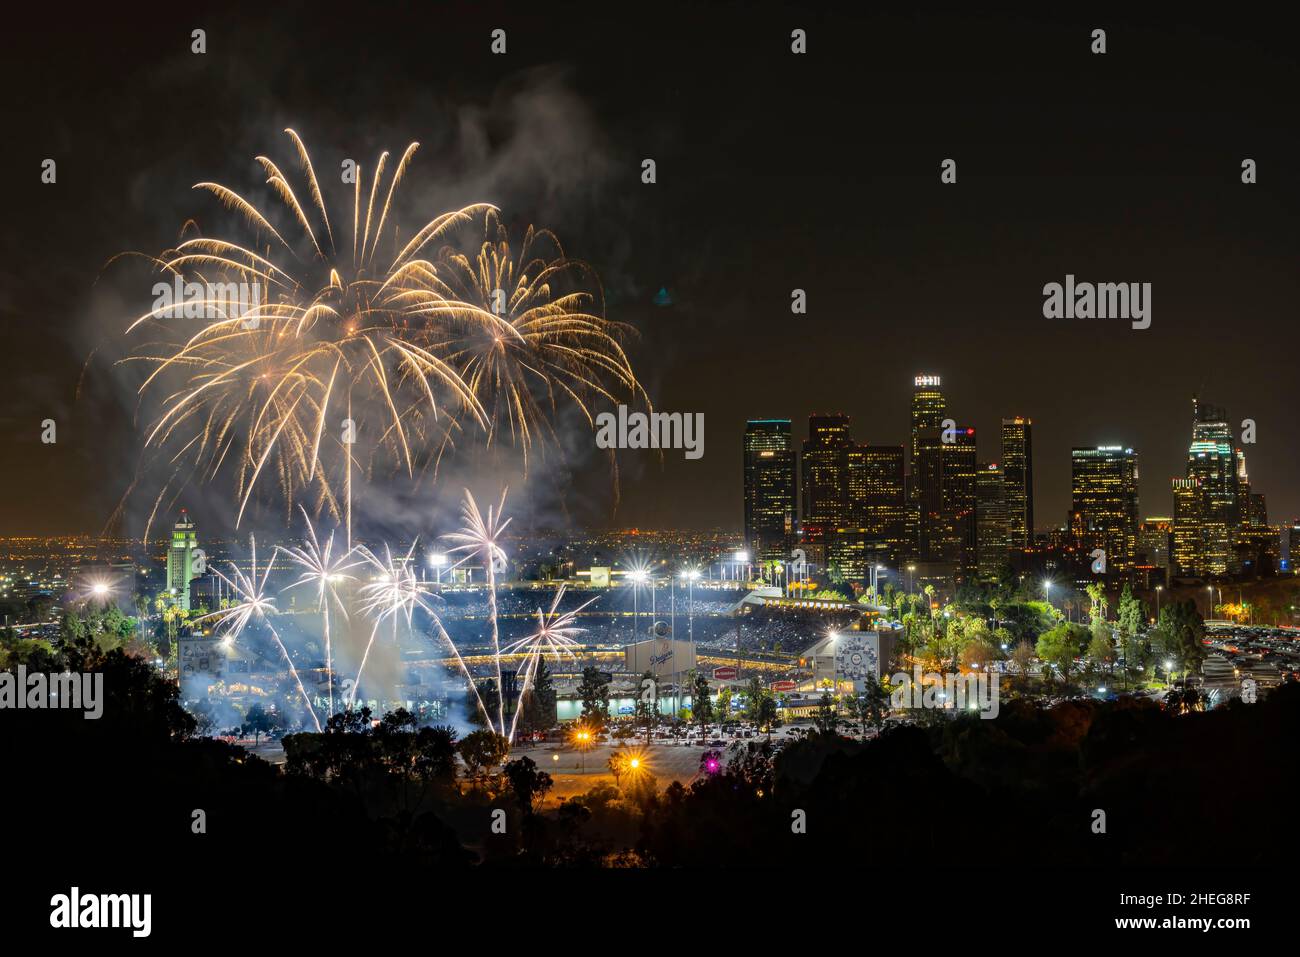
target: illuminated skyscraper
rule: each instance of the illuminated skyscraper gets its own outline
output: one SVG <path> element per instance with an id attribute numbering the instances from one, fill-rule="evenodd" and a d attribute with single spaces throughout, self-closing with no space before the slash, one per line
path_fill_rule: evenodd
<path id="1" fill-rule="evenodd" d="M 1032 547 L 1034 540 L 1033 464 L 1032 447 L 1032 421 L 1024 416 L 1001 419 L 1002 470 L 1005 492 L 1009 547 L 1016 549 Z"/>
<path id="2" fill-rule="evenodd" d="M 847 482 L 847 453 L 852 445 L 849 428 L 849 417 L 841 414 L 811 416 L 809 420 L 809 437 L 803 444 L 800 465 L 802 512 L 800 523 L 803 536 L 802 542 L 810 560 L 824 563 L 826 538 L 835 528 L 849 526 Z"/>
<path id="3" fill-rule="evenodd" d="M 959 577 L 964 578 L 976 573 L 977 565 L 977 479 L 978 469 L 975 428 L 968 426 L 957 426 L 949 437 L 951 441 L 940 441 L 940 510 L 938 519 L 931 527 L 931 540 L 939 560 L 953 565 Z"/>
<path id="4" fill-rule="evenodd" d="M 1203 565 L 1203 553 L 1201 512 L 1202 498 L 1199 479 L 1194 478 L 1172 479 L 1174 506 L 1171 553 L 1171 567 L 1175 575 L 1187 577 L 1196 576 Z"/>
<path id="5" fill-rule="evenodd" d="M 979 465 L 977 477 L 976 531 L 977 541 L 977 574 L 982 580 L 995 578 L 1009 568 L 1008 553 L 1008 543 L 1007 488 L 1002 468 L 996 463 Z"/>
<path id="6" fill-rule="evenodd" d="M 914 390 L 911 402 L 911 467 L 912 471 L 911 494 L 916 516 L 920 556 L 925 561 L 941 560 L 942 545 L 937 534 L 941 521 L 942 499 L 942 478 L 943 422 L 947 415 L 946 399 L 941 390 L 941 377 L 924 374 L 914 377 Z"/>
<path id="7" fill-rule="evenodd" d="M 794 538 L 797 506 L 795 457 L 790 419 L 763 419 L 747 421 L 743 447 L 744 503 L 744 523 L 746 547 L 757 562 L 787 559 Z"/>
<path id="8" fill-rule="evenodd" d="M 855 445 L 846 450 L 846 475 L 849 523 L 863 529 L 869 539 L 882 545 L 884 561 L 897 565 L 906 555 L 906 533 L 907 505 L 905 487 L 905 449 L 901 446 L 881 446 Z"/>
<path id="9" fill-rule="evenodd" d="M 1076 546 L 1086 555 L 1098 548 L 1105 550 L 1108 573 L 1126 571 L 1134 566 L 1137 547 L 1139 474 L 1136 451 L 1118 445 L 1092 448 L 1073 448 L 1072 453 L 1072 509 L 1070 517 L 1070 529 Z"/>
<path id="10" fill-rule="evenodd" d="M 1172 545 L 1173 519 L 1168 517 L 1148 517 L 1140 522 L 1137 541 L 1137 560 L 1154 568 L 1168 571 L 1172 566 Z"/>
<path id="11" fill-rule="evenodd" d="M 1234 546 L 1242 517 L 1240 481 L 1244 476 L 1244 456 L 1233 448 L 1233 434 L 1224 409 L 1204 403 L 1193 397 L 1194 416 L 1192 441 L 1189 450 L 1186 477 L 1198 480 L 1202 499 L 1199 510 L 1201 554 L 1196 572 L 1202 575 L 1225 575 L 1234 570 Z"/>
<path id="12" fill-rule="evenodd" d="M 186 510 L 182 508 L 179 519 L 174 527 L 167 555 L 167 586 L 175 604 L 185 611 L 190 611 L 190 582 L 197 573 L 195 567 L 195 553 L 197 549 L 196 527 L 190 519 Z"/>

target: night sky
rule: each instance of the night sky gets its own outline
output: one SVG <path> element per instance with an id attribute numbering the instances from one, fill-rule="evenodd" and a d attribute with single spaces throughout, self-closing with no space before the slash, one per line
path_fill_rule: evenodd
<path id="1" fill-rule="evenodd" d="M 187 217 L 213 217 L 216 201 L 189 188 L 202 179 L 248 188 L 261 183 L 256 153 L 293 165 L 284 126 L 300 131 L 321 169 L 422 142 L 403 188 L 413 221 L 473 200 L 496 202 L 511 225 L 546 224 L 602 277 L 609 315 L 640 328 L 633 360 L 658 409 L 705 414 L 704 458 L 623 452 L 618 512 L 607 475 L 584 432 L 568 437 L 572 474 L 541 468 L 519 499 L 531 519 L 602 525 L 740 527 L 742 434 L 746 417 L 791 417 L 802 440 L 810 411 L 846 411 L 859 442 L 906 444 L 912 376 L 941 374 L 954 418 L 979 429 L 981 458 L 996 461 L 1001 416 L 1033 417 L 1038 527 L 1062 523 L 1069 504 L 1069 448 L 1120 443 L 1139 450 L 1142 514 L 1170 513 L 1169 478 L 1183 473 L 1194 392 L 1257 424 L 1258 444 L 1245 447 L 1253 488 L 1266 494 L 1273 523 L 1300 514 L 1300 462 L 1293 439 L 1300 292 L 1294 35 L 1255 16 L 1184 22 L 1161 14 L 852 16 L 740 5 L 510 5 L 369 5 L 117 7 L 92 19 L 36 7 L 9 23 L 3 45 L 5 215 L 0 260 L 0 435 L 6 448 L 0 534 L 98 532 L 130 481 L 141 437 L 112 365 L 96 352 L 140 312 L 104 267 L 117 252 L 166 249 Z M 1070 273 L 1089 282 L 1152 282 L 1153 324 L 1042 318 L 1042 287 Z M 225 521 L 209 488 L 194 507 L 207 529 Z M 808 291 L 808 315 L 790 314 L 791 289 Z M 508 54 L 490 55 L 492 28 L 507 30 Z M 790 53 L 792 28 L 808 30 L 808 54 Z M 1108 53 L 1090 54 L 1092 28 L 1108 30 Z M 958 184 L 940 184 L 940 161 L 957 160 Z M 207 54 L 190 54 L 190 31 L 207 29 Z M 58 160 L 58 183 L 39 182 L 43 158 Z M 58 421 L 58 443 L 40 444 L 43 418 Z M 1241 184 L 1241 161 L 1257 160 L 1259 183 Z M 639 181 L 643 158 L 657 160 L 658 183 Z M 653 303 L 665 286 L 674 304 Z"/>

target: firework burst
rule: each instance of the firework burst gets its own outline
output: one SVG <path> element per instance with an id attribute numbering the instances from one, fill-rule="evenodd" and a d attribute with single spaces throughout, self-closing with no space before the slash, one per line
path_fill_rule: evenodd
<path id="1" fill-rule="evenodd" d="M 330 610 L 332 605 L 346 622 L 348 618 L 347 607 L 339 595 L 338 586 L 356 578 L 347 572 L 363 563 L 360 559 L 354 559 L 355 548 L 341 553 L 335 552 L 335 531 L 331 532 L 322 548 L 309 515 L 302 509 L 308 535 L 301 546 L 296 548 L 280 548 L 289 560 L 301 569 L 300 578 L 283 590 L 307 585 L 316 591 L 317 608 L 322 613 L 330 714 L 334 713 L 334 681 L 330 618 Z"/>
<path id="2" fill-rule="evenodd" d="M 255 537 L 251 541 L 252 562 L 250 574 L 246 575 L 230 562 L 231 578 L 216 570 L 217 575 L 229 586 L 236 600 L 230 607 L 202 616 L 195 620 L 216 619 L 218 630 L 224 630 L 223 641 L 230 648 L 239 639 L 250 624 L 259 623 L 267 628 L 288 665 L 288 669 L 309 712 L 318 733 L 322 728 L 296 668 L 271 619 L 277 612 L 274 601 L 267 593 L 267 582 L 274 564 L 274 553 L 259 578 Z"/>
<path id="3" fill-rule="evenodd" d="M 487 576 L 487 581 L 492 647 L 494 658 L 498 711 L 496 727 L 504 734 L 504 690 L 502 684 L 501 660 L 496 593 L 496 575 L 507 568 L 508 558 L 499 540 L 512 519 L 502 519 L 508 489 L 503 489 L 500 500 L 496 507 L 489 506 L 486 517 L 480 510 L 472 494 L 466 488 L 462 510 L 465 526 L 462 530 L 444 535 L 446 539 L 457 544 L 450 551 L 467 553 L 464 561 L 476 556 L 482 560 Z"/>
<path id="4" fill-rule="evenodd" d="M 485 428 L 488 421 L 474 392 L 439 352 L 445 349 L 445 328 L 428 306 L 441 297 L 429 282 L 434 265 L 420 256 L 488 207 L 480 205 L 445 213 L 426 223 L 404 243 L 387 230 L 395 193 L 419 144 L 411 143 L 385 181 L 389 153 L 380 154 L 366 191 L 364 171 L 356 169 L 350 240 L 336 235 L 309 154 L 297 134 L 289 130 L 310 201 L 304 206 L 281 167 L 265 156 L 257 157 L 278 207 L 273 215 L 226 186 L 210 182 L 195 184 L 241 216 L 252 236 L 241 241 L 194 235 L 153 261 L 162 276 L 198 294 L 180 305 L 169 295 L 131 323 L 127 333 L 141 340 L 126 362 L 143 362 L 150 368 L 139 391 L 156 395 L 161 409 L 147 428 L 146 448 L 175 469 L 159 497 L 191 467 L 206 481 L 228 466 L 236 472 L 240 519 L 264 476 L 275 476 L 288 509 L 298 495 L 309 495 L 314 507 L 347 520 L 338 481 L 349 482 L 353 468 L 366 476 L 381 468 L 415 477 L 464 420 Z M 295 225 L 292 244 L 273 223 L 274 219 Z"/>
<path id="5" fill-rule="evenodd" d="M 127 327 L 132 352 L 121 361 L 144 366 L 139 399 L 149 402 L 140 475 L 159 469 L 165 477 L 149 518 L 191 478 L 210 483 L 220 474 L 233 474 L 240 523 L 250 503 L 277 488 L 288 514 L 299 499 L 345 524 L 350 547 L 352 478 L 401 475 L 416 483 L 464 436 L 485 435 L 488 446 L 506 435 L 527 457 L 539 439 L 556 440 L 556 412 L 567 402 L 593 423 L 596 406 L 612 401 L 648 402 L 622 346 L 631 328 L 605 318 L 601 285 L 588 265 L 567 257 L 552 232 L 530 228 L 514 249 L 494 207 L 480 203 L 440 214 L 406 238 L 398 236 L 395 196 L 419 144 L 411 143 L 394 165 L 383 152 L 371 172 L 356 167 L 348 217 L 332 218 L 308 151 L 296 132 L 287 130 L 297 157 L 296 176 L 265 155 L 256 157 L 272 200 L 264 207 L 219 182 L 195 184 L 237 215 L 244 226 L 235 238 L 199 235 L 187 225 L 184 241 L 150 261 L 167 291 L 173 283 L 184 301 L 165 295 Z M 455 237 L 478 221 L 486 233 L 475 254 L 460 251 Z"/>
<path id="6" fill-rule="evenodd" d="M 383 560 L 367 549 L 361 548 L 362 554 L 376 571 L 376 578 L 360 588 L 361 612 L 373 616 L 372 627 L 353 686 L 349 706 L 354 702 L 364 670 L 379 629 L 386 619 L 392 623 L 394 644 L 396 643 L 398 619 L 404 618 L 409 629 L 412 624 L 414 611 L 418 607 L 432 615 L 433 611 L 425 601 L 426 589 L 413 573 L 412 561 L 417 542 L 413 541 L 406 555 L 394 560 L 390 547 L 385 544 Z"/>
<path id="7" fill-rule="evenodd" d="M 548 611 L 537 610 L 537 627 L 531 634 L 501 648 L 501 655 L 525 653 L 525 678 L 519 701 L 511 723 L 508 739 L 513 742 L 519 716 L 522 711 L 523 701 L 535 677 L 538 663 L 544 654 L 558 660 L 563 654 L 576 659 L 574 649 L 582 646 L 573 638 L 586 630 L 576 625 L 576 616 L 597 599 L 591 599 L 569 612 L 559 612 L 559 606 L 565 593 L 565 586 L 561 585 L 555 595 Z"/>
<path id="8" fill-rule="evenodd" d="M 550 230 L 529 228 L 516 248 L 511 246 L 507 230 L 493 208 L 484 213 L 484 239 L 475 254 L 444 246 L 428 282 L 438 295 L 418 307 L 418 311 L 444 319 L 447 338 L 440 352 L 459 375 L 487 416 L 489 446 L 502 432 L 523 450 L 526 470 L 529 451 L 539 437 L 555 439 L 556 414 L 562 402 L 571 404 L 593 425 L 595 404 L 649 401 L 636 377 L 622 345 L 633 329 L 604 317 L 604 294 L 593 268 L 566 255 L 557 237 Z"/>

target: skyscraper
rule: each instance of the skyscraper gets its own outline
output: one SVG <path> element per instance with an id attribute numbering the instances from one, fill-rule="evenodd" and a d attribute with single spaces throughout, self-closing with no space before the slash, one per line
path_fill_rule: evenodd
<path id="1" fill-rule="evenodd" d="M 1137 560 L 1154 568 L 1168 571 L 1172 566 L 1172 543 L 1173 519 L 1168 517 L 1147 517 L 1140 523 L 1137 541 Z"/>
<path id="2" fill-rule="evenodd" d="M 179 519 L 174 526 L 167 555 L 167 586 L 175 605 L 186 611 L 190 611 L 190 582 L 196 573 L 194 558 L 197 547 L 196 534 L 196 527 L 189 517 L 186 509 L 182 508 Z"/>
<path id="3" fill-rule="evenodd" d="M 1133 567 L 1137 548 L 1139 474 L 1136 451 L 1119 446 L 1103 446 L 1092 448 L 1073 448 L 1072 453 L 1072 509 L 1070 517 L 1070 530 L 1075 544 L 1086 556 L 1099 547 L 1105 551 L 1107 572 L 1125 571 Z"/>
<path id="4" fill-rule="evenodd" d="M 884 560 L 896 565 L 907 556 L 906 533 L 907 506 L 905 486 L 905 449 L 901 446 L 853 445 L 846 452 L 846 476 L 849 523 L 864 529 L 871 540 L 882 544 Z"/>
<path id="5" fill-rule="evenodd" d="M 978 467 L 975 428 L 968 426 L 958 426 L 948 435 L 941 438 L 940 452 L 941 474 L 940 512 L 937 523 L 932 526 L 931 538 L 940 560 L 953 565 L 959 577 L 964 578 L 974 574 L 977 568 L 977 483 Z"/>
<path id="6" fill-rule="evenodd" d="M 801 527 L 803 535 L 802 542 L 810 560 L 825 562 L 826 536 L 836 528 L 849 525 L 847 485 L 847 452 L 851 446 L 848 416 L 840 414 L 809 416 L 809 438 L 803 444 L 800 466 L 802 504 Z"/>
<path id="7" fill-rule="evenodd" d="M 1186 478 L 1198 480 L 1201 499 L 1199 506 L 1200 556 L 1194 573 L 1204 575 L 1225 575 L 1234 569 L 1234 546 L 1242 517 L 1241 480 L 1244 475 L 1244 455 L 1234 448 L 1234 437 L 1223 408 L 1205 403 L 1193 397 L 1193 433 L 1188 455 Z"/>
<path id="8" fill-rule="evenodd" d="M 1001 424 L 1002 470 L 1005 492 L 1009 547 L 1016 549 L 1032 547 L 1034 538 L 1033 470 L 1032 441 L 1032 421 L 1025 417 L 1003 418 Z"/>
<path id="9" fill-rule="evenodd" d="M 1195 478 L 1174 478 L 1172 482 L 1174 506 L 1171 552 L 1171 567 L 1174 575 L 1186 577 L 1196 576 L 1203 564 L 1202 555 L 1201 505 L 1202 499 L 1199 480 Z"/>
<path id="10" fill-rule="evenodd" d="M 982 579 L 995 579 L 1008 568 L 1008 545 L 1009 525 L 1007 507 L 1007 486 L 1003 470 L 996 462 L 979 465 L 977 477 L 976 532 L 977 538 L 977 574 Z"/>
<path id="11" fill-rule="evenodd" d="M 946 399 L 941 389 L 941 377 L 924 373 L 914 378 L 914 390 L 911 402 L 911 467 L 912 471 L 911 494 L 916 517 L 920 557 L 927 561 L 941 560 L 942 547 L 936 536 L 941 521 L 942 499 L 942 476 L 943 422 L 947 415 Z"/>
<path id="12" fill-rule="evenodd" d="M 744 505 L 744 526 L 746 547 L 757 562 L 786 559 L 793 541 L 797 517 L 796 470 L 790 419 L 762 419 L 747 421 L 743 451 Z"/>
<path id="13" fill-rule="evenodd" d="M 1247 472 L 1244 451 L 1234 446 L 1234 435 L 1225 409 L 1193 398 L 1193 429 L 1185 476 L 1172 482 L 1175 500 L 1174 563 L 1176 573 L 1185 577 L 1219 576 L 1239 573 L 1247 562 L 1259 571 L 1261 551 L 1272 552 L 1267 542 L 1266 521 L 1258 522 L 1258 506 L 1252 511 L 1252 493 Z M 1270 554 L 1264 556 L 1266 563 L 1273 560 Z"/>

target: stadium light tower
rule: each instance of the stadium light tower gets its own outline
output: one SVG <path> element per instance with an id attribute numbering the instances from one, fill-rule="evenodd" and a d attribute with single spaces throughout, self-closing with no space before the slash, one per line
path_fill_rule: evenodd
<path id="1" fill-rule="evenodd" d="M 441 574 L 443 567 L 447 564 L 448 560 L 447 555 L 443 553 L 432 553 L 429 558 L 429 563 L 435 570 L 437 578 L 437 583 L 441 585 Z"/>
<path id="2" fill-rule="evenodd" d="M 640 588 L 646 583 L 649 578 L 648 567 L 642 563 L 637 563 L 629 570 L 628 577 L 632 584 L 634 609 L 633 620 L 633 639 L 637 641 L 639 621 L 638 597 Z"/>

